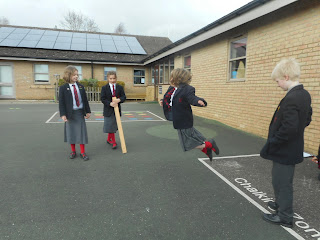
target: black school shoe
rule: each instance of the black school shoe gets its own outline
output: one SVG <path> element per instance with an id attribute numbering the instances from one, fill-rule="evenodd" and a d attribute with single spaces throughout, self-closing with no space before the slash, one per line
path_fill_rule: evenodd
<path id="1" fill-rule="evenodd" d="M 216 143 L 213 139 L 211 139 L 208 141 L 212 144 L 212 148 L 214 148 L 214 150 L 212 149 L 215 153 L 217 155 L 219 155 L 219 149 Z"/>
<path id="2" fill-rule="evenodd" d="M 281 220 L 279 216 L 276 214 L 263 214 L 262 219 L 270 223 L 284 226 L 289 228 L 293 228 L 293 223 L 292 221 L 290 222 L 285 221 Z"/>
<path id="3" fill-rule="evenodd" d="M 207 149 L 207 153 L 206 154 L 209 158 L 212 163 L 212 156 L 213 158 L 212 149 L 208 148 Z"/>
<path id="4" fill-rule="evenodd" d="M 90 160 L 89 159 L 89 158 L 86 154 L 86 153 L 81 154 L 83 153 L 80 154 L 80 155 L 84 161 Z"/>
<path id="5" fill-rule="evenodd" d="M 277 203 L 275 202 L 270 201 L 269 203 L 268 201 L 268 206 L 271 210 L 276 211 L 277 211 L 279 207 Z"/>
<path id="6" fill-rule="evenodd" d="M 70 159 L 74 159 L 76 156 L 76 152 L 71 152 L 69 156 Z"/>

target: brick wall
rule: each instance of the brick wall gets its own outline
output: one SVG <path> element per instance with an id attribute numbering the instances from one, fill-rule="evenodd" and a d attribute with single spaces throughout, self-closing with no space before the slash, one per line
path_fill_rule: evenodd
<path id="1" fill-rule="evenodd" d="M 92 78 L 91 68 L 91 64 L 80 64 L 48 62 L 19 61 L 0 61 L 4 63 L 9 64 L 13 67 L 13 78 L 15 91 L 16 95 L 16 99 L 31 100 L 37 99 L 46 100 L 54 100 L 56 78 L 53 76 L 58 73 L 62 79 L 63 77 L 64 70 L 66 66 L 71 65 L 82 66 L 82 79 L 87 79 Z M 133 69 L 145 69 L 146 75 L 146 81 L 149 77 L 149 69 L 139 66 L 114 66 L 117 68 L 117 72 L 118 80 L 125 82 L 125 91 L 128 93 L 145 94 L 146 90 L 146 85 L 133 85 Z M 49 64 L 49 83 L 41 84 L 36 84 L 34 81 L 34 64 Z M 93 77 L 99 80 L 104 80 L 104 67 L 115 67 L 110 65 L 94 65 L 94 75 Z"/>
<path id="2" fill-rule="evenodd" d="M 287 8 L 276 12 L 233 30 L 206 43 L 188 50 L 191 54 L 191 60 L 193 79 L 191 84 L 196 88 L 196 95 L 204 97 L 209 103 L 207 108 L 194 108 L 194 114 L 216 120 L 231 126 L 263 137 L 267 136 L 268 127 L 276 107 L 285 94 L 270 77 L 272 71 L 277 62 L 286 57 L 295 57 L 301 64 L 301 81 L 312 96 L 313 116 L 313 122 L 306 130 L 305 138 L 306 142 L 305 146 L 306 150 L 312 153 L 316 153 L 320 142 L 320 78 L 320 23 L 319 19 L 320 13 L 320 1 L 307 1 L 292 4 Z M 240 82 L 228 82 L 228 67 L 229 45 L 231 38 L 245 33 L 248 39 L 247 46 L 247 58 L 246 81 Z M 182 63 L 180 59 L 175 58 L 175 67 L 181 67 Z"/>

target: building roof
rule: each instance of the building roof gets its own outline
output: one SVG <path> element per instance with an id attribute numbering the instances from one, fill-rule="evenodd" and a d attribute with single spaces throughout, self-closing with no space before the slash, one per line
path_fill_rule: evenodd
<path id="1" fill-rule="evenodd" d="M 122 35 L 116 34 L 96 33 L 105 36 L 116 36 L 135 37 L 138 41 L 146 53 L 146 54 L 115 53 L 109 52 L 78 51 L 70 50 L 49 49 L 26 47 L 20 47 L 0 46 L 0 59 L 21 59 L 38 60 L 59 61 L 82 62 L 108 63 L 119 64 L 142 64 L 144 59 L 167 46 L 173 42 L 169 38 L 165 37 L 142 36 L 138 35 L 130 35 L 126 34 Z M 42 28 L 19 26 L 5 25 L 7 26 L 0 25 L 0 29 L 3 27 L 24 28 L 41 30 L 45 30 L 78 33 L 87 33 L 80 31 L 72 31 L 56 29 Z"/>
<path id="2" fill-rule="evenodd" d="M 266 15 L 270 13 L 286 6 L 299 0 L 253 0 L 247 4 L 217 20 L 212 23 L 189 35 L 165 47 L 152 55 L 145 58 L 144 62 L 146 65 L 180 51 L 188 48 L 212 38 L 248 22 L 252 21 L 262 16 Z"/>

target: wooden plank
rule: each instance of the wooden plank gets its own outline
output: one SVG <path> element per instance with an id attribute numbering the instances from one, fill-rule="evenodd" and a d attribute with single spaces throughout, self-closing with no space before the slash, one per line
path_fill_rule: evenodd
<path id="1" fill-rule="evenodd" d="M 116 120 L 119 132 L 120 141 L 122 150 L 122 153 L 127 153 L 127 152 L 124 136 L 121 120 L 120 115 L 118 104 L 114 109 Z M 116 98 L 117 97 L 113 97 L 112 100 L 115 100 Z"/>

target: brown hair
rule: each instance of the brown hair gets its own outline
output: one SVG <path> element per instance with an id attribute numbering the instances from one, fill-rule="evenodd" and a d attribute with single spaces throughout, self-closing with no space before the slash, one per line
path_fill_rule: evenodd
<path id="1" fill-rule="evenodd" d="M 115 75 L 115 78 L 117 78 L 117 76 L 116 71 L 108 71 L 107 74 L 107 78 L 111 75 Z"/>
<path id="2" fill-rule="evenodd" d="M 70 65 L 66 67 L 64 73 L 63 80 L 64 78 L 65 82 L 70 83 L 71 76 L 73 75 L 75 71 L 78 71 L 75 66 Z"/>
<path id="3" fill-rule="evenodd" d="M 181 68 L 177 68 L 173 70 L 172 71 L 170 77 L 170 81 L 172 85 L 177 86 L 179 86 L 181 84 L 189 84 L 191 81 L 192 76 L 190 72 L 188 70 Z"/>

